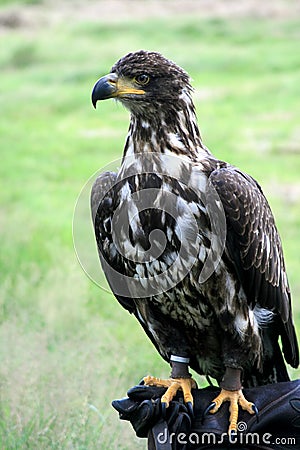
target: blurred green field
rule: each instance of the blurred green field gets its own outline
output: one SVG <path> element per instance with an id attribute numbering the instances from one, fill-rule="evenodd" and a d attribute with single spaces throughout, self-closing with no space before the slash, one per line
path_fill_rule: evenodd
<path id="1" fill-rule="evenodd" d="M 21 19 L 31 6 L 16 6 L 12 14 L 7 8 L 8 0 L 0 3 L 0 112 L 0 158 L 1 199 L 0 228 L 2 239 L 0 258 L 1 279 L 0 310 L 0 449 L 145 449 L 145 443 L 138 441 L 127 423 L 121 423 L 110 405 L 111 399 L 123 396 L 128 388 L 149 373 L 162 376 L 168 375 L 169 369 L 156 353 L 136 322 L 117 303 L 112 296 L 94 285 L 81 270 L 74 252 L 72 238 L 72 218 L 76 199 L 84 183 L 95 171 L 121 156 L 128 125 L 128 113 L 113 101 L 101 103 L 95 113 L 90 102 L 90 91 L 96 79 L 108 72 L 113 63 L 126 52 L 142 48 L 160 51 L 186 69 L 192 76 L 199 122 L 205 142 L 218 157 L 237 165 L 260 182 L 271 203 L 282 237 L 293 296 L 294 316 L 300 336 L 300 241 L 299 237 L 300 221 L 300 58 L 299 53 L 300 21 L 296 18 L 204 18 L 186 15 L 147 20 L 132 16 L 132 20 L 112 23 L 82 18 L 68 21 L 34 21 L 29 24 Z M 293 379 L 300 375 L 300 370 L 291 372 Z"/>

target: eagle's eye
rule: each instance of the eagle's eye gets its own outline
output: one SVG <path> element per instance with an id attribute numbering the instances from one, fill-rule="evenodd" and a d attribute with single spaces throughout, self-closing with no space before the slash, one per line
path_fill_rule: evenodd
<path id="1" fill-rule="evenodd" d="M 143 85 L 147 85 L 149 83 L 150 79 L 150 77 L 148 75 L 144 74 L 139 74 L 141 75 L 137 75 L 134 79 L 138 84 Z"/>

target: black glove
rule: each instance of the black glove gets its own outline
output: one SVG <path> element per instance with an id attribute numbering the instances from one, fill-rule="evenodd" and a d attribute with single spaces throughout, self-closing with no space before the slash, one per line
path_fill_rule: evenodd
<path id="1" fill-rule="evenodd" d="M 148 437 L 148 450 L 202 450 L 206 449 L 267 450 L 300 450 L 300 380 L 295 381 L 273 384 L 244 390 L 245 397 L 256 405 L 259 411 L 258 420 L 256 416 L 239 409 L 238 433 L 231 436 L 227 435 L 229 420 L 229 411 L 225 403 L 216 414 L 207 414 L 203 416 L 206 408 L 212 401 L 219 391 L 217 388 L 196 389 L 192 392 L 194 400 L 194 417 L 191 417 L 184 403 L 181 392 L 179 392 L 166 410 L 162 408 L 160 398 L 167 389 L 140 385 L 128 390 L 127 398 L 113 401 L 113 406 L 119 413 L 120 419 L 130 421 L 138 437 Z"/>

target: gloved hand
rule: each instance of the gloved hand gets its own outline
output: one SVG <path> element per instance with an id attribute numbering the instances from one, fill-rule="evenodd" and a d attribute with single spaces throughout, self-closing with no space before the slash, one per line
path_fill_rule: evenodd
<path id="1" fill-rule="evenodd" d="M 229 412 L 225 404 L 217 414 L 207 414 L 203 416 L 206 409 L 218 392 L 218 388 L 193 389 L 194 407 L 194 417 L 190 416 L 184 404 L 181 393 L 177 394 L 166 410 L 162 409 L 160 399 L 166 389 L 140 385 L 131 388 L 127 393 L 128 397 L 120 400 L 113 401 L 113 406 L 119 413 L 120 419 L 130 421 L 138 437 L 148 437 L 148 450 L 202 450 L 206 449 L 273 450 L 300 450 L 300 380 L 290 382 L 273 384 L 244 390 L 246 398 L 255 403 L 259 411 L 258 418 L 240 409 L 239 413 L 238 434 L 231 436 L 227 435 Z"/>

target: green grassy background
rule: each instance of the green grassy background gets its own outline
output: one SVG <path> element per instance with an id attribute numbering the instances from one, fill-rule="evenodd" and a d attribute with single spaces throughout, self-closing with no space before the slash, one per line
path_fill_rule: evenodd
<path id="1" fill-rule="evenodd" d="M 289 277 L 292 288 L 295 321 L 300 331 L 300 238 L 300 145 L 300 58 L 299 53 L 300 21 L 293 17 L 268 17 L 204 18 L 187 14 L 148 20 L 133 16 L 131 20 L 111 22 L 78 17 L 74 20 L 40 20 L 34 16 L 48 6 L 45 1 L 33 6 L 16 2 L 12 11 L 8 6 L 9 1 L 0 1 L 0 181 L 1 279 L 0 312 L 0 449 L 130 449 L 145 448 L 145 444 L 137 440 L 127 423 L 121 423 L 109 404 L 112 399 L 123 396 L 128 388 L 148 373 L 166 376 L 170 369 L 162 362 L 133 318 L 123 311 L 111 295 L 98 288 L 87 278 L 77 262 L 72 241 L 72 217 L 77 196 L 87 179 L 96 171 L 121 155 L 128 124 L 128 113 L 112 101 L 101 103 L 95 113 L 90 102 L 90 91 L 97 78 L 108 72 L 113 63 L 126 52 L 143 48 L 160 51 L 186 69 L 193 79 L 198 117 L 205 142 L 218 157 L 233 163 L 254 176 L 261 184 L 271 203 L 283 240 Z M 300 375 L 299 371 L 290 371 L 293 379 Z M 72 2 L 65 2 L 70 9 Z"/>

